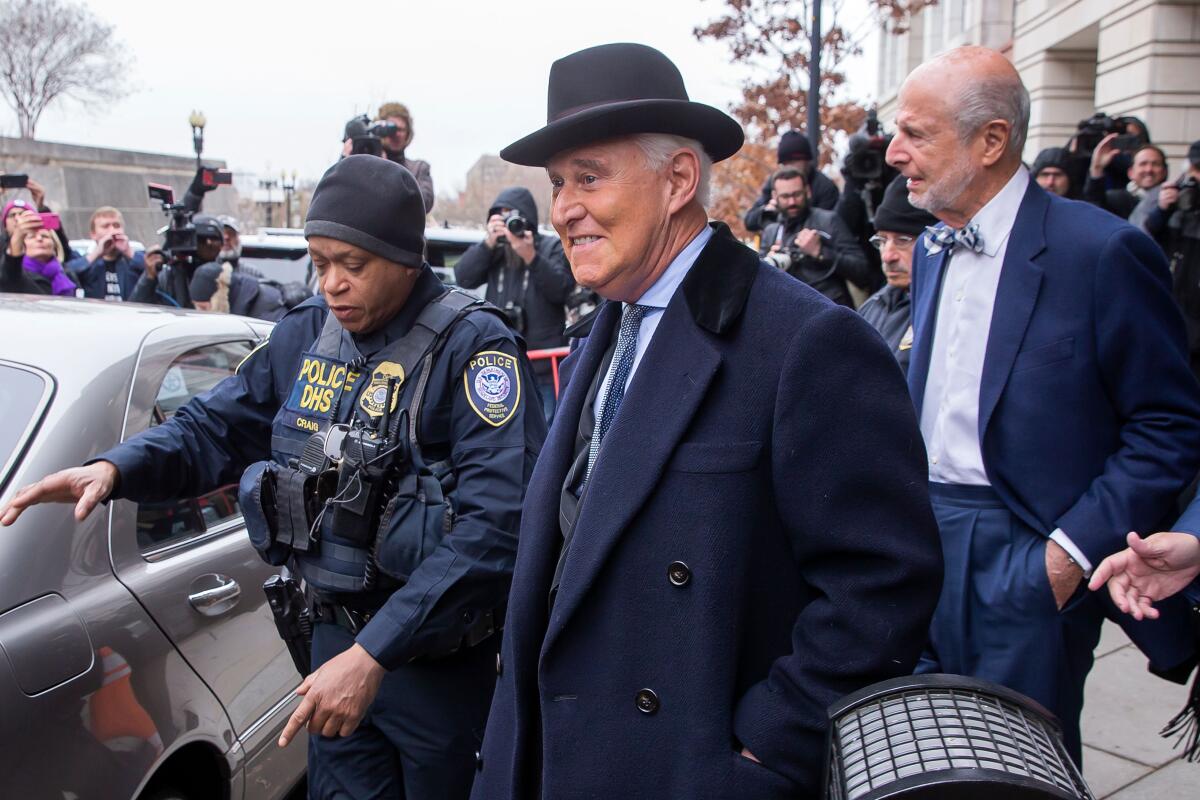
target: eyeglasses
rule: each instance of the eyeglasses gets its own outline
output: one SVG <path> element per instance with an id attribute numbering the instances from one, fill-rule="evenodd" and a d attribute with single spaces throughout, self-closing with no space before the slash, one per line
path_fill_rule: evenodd
<path id="1" fill-rule="evenodd" d="M 889 242 L 898 249 L 905 250 L 911 249 L 916 241 L 916 237 L 902 234 L 891 237 L 887 237 L 877 234 L 868 240 L 871 245 L 880 250 Z"/>
<path id="2" fill-rule="evenodd" d="M 777 195 L 777 200 L 782 201 L 800 200 L 801 199 L 807 197 L 807 193 L 804 189 L 800 191 L 791 193 Z"/>

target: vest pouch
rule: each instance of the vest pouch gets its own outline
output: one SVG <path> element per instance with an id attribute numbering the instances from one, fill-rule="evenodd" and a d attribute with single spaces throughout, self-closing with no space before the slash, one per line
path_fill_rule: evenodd
<path id="1" fill-rule="evenodd" d="M 253 464 L 245 471 L 239 483 L 238 500 L 244 519 L 248 536 L 253 546 L 268 563 L 277 566 L 285 563 L 291 551 L 289 544 L 278 541 L 278 524 L 276 490 L 276 463 L 269 461 L 261 461 Z"/>
<path id="2" fill-rule="evenodd" d="M 396 493 L 388 504 L 381 518 L 375 548 L 375 562 L 381 572 L 395 579 L 406 582 L 420 564 L 438 545 L 448 529 L 448 505 L 438 479 L 429 474 L 415 475 L 410 473 L 402 478 Z"/>

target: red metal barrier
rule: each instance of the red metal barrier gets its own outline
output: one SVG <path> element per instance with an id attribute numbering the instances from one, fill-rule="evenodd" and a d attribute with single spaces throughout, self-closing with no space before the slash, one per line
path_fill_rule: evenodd
<path id="1" fill-rule="evenodd" d="M 557 398 L 559 394 L 559 375 L 558 364 L 561 359 L 566 357 L 570 352 L 570 347 L 554 348 L 528 351 L 527 356 L 531 361 L 549 359 L 551 364 L 555 396 Z"/>

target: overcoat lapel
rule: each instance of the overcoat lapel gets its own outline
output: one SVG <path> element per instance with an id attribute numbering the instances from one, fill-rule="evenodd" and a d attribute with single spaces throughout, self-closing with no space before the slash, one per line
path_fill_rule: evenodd
<path id="1" fill-rule="evenodd" d="M 945 250 L 931 256 L 924 252 L 925 236 L 921 236 L 916 246 L 922 249 L 917 253 L 913 271 L 915 285 L 912 300 L 912 323 L 914 331 L 914 339 L 907 381 L 919 420 L 930 362 L 937 315 L 937 310 L 943 277 L 946 254 Z"/>
<path id="2" fill-rule="evenodd" d="M 667 461 L 701 403 L 722 359 L 692 318 L 682 294 L 677 292 L 665 312 L 621 405 L 620 410 L 606 436 L 588 484 L 546 636 L 544 651 L 549 651 L 556 636 L 588 590 L 605 559 L 659 481 Z"/>
<path id="3" fill-rule="evenodd" d="M 740 319 L 761 264 L 756 254 L 735 240 L 725 225 L 714 223 L 714 233 L 669 304 L 623 400 L 620 411 L 607 434 L 584 497 L 543 646 L 543 655 L 547 653 L 592 585 L 614 546 L 654 491 L 675 448 L 697 413 L 722 362 L 718 342 Z M 595 373 L 582 363 L 571 383 L 573 389 L 588 383 L 583 377 Z"/>
<path id="4" fill-rule="evenodd" d="M 996 295 L 981 379 L 979 402 L 979 437 L 982 444 L 989 421 L 1010 374 L 1036 304 L 1044 271 L 1033 259 L 1045 249 L 1045 219 L 1049 196 L 1031 180 L 1019 209 L 1009 238 Z"/>

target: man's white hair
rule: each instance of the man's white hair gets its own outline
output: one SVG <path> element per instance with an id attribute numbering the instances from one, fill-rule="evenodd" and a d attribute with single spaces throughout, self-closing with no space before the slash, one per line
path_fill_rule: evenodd
<path id="1" fill-rule="evenodd" d="M 1008 143 L 1008 153 L 1020 158 L 1026 141 L 1030 117 L 1030 98 L 1028 92 L 1019 78 L 1015 80 L 1002 76 L 966 81 L 958 95 L 955 112 L 957 129 L 960 139 L 966 141 L 988 122 L 999 119 L 1010 123 L 1010 135 Z"/>
<path id="2" fill-rule="evenodd" d="M 700 173 L 695 198 L 701 206 L 707 208 L 710 198 L 710 189 L 712 161 L 698 141 L 682 136 L 658 133 L 634 134 L 633 140 L 642 152 L 647 167 L 654 171 L 661 170 L 667 164 L 673 153 L 681 149 L 691 150 L 698 157 Z"/>

